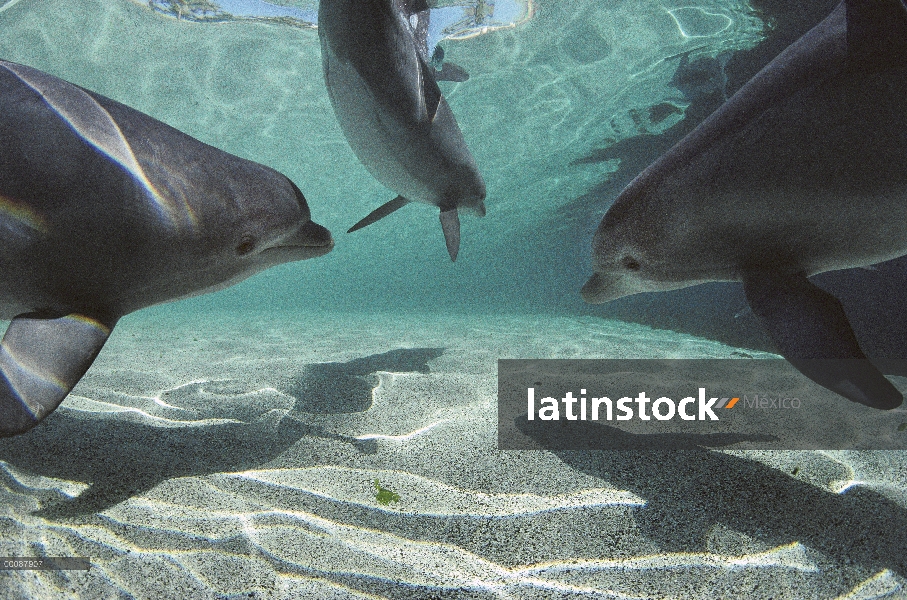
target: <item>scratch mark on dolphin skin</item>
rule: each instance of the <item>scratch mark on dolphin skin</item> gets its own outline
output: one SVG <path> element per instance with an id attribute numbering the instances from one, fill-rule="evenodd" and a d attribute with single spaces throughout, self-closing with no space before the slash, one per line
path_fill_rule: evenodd
<path id="1" fill-rule="evenodd" d="M 66 383 L 49 373 L 43 372 L 37 367 L 26 365 L 3 340 L 0 344 L 0 375 L 6 382 L 9 390 L 13 392 L 21 405 L 35 421 L 42 420 L 47 413 L 46 409 L 38 396 L 44 397 L 67 392 L 70 388 Z M 35 395 L 35 388 L 41 391 Z"/>
<path id="2" fill-rule="evenodd" d="M 22 0 L 11 0 L 5 4 L 1 7 L 0 8 L 0 13 L 1 13 L 11 8 L 20 2 Z"/>
<path id="3" fill-rule="evenodd" d="M 97 320 L 87 316 L 79 314 L 70 314 L 60 320 L 69 320 L 84 324 L 95 329 L 100 332 L 105 336 L 109 336 L 113 330 L 103 323 Z"/>
<path id="4" fill-rule="evenodd" d="M 41 234 L 46 234 L 48 230 L 47 224 L 44 218 L 30 207 L 24 203 L 18 202 L 6 196 L 0 195 L 0 219 L 7 217 Z"/>
<path id="5" fill-rule="evenodd" d="M 1 61 L 0 65 L 37 93 L 70 127 L 79 136 L 125 169 L 148 191 L 163 218 L 175 226 L 178 213 L 183 212 L 190 222 L 190 227 L 197 228 L 198 220 L 189 204 L 185 202 L 184 211 L 179 211 L 155 187 L 148 179 L 132 150 L 128 141 L 113 118 L 90 94 L 78 87 L 25 66 Z"/>

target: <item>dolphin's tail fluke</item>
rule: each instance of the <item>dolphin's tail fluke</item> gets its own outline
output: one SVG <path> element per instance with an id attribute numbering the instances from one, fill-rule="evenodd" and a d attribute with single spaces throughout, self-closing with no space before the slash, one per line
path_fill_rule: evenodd
<path id="1" fill-rule="evenodd" d="M 389 215 L 410 202 L 402 196 L 397 197 L 374 210 L 350 228 L 346 233 L 351 233 L 367 226 Z"/>
<path id="2" fill-rule="evenodd" d="M 452 261 L 456 261 L 460 243 L 460 223 L 457 208 L 449 210 L 442 210 L 440 214 L 440 219 L 448 252 Z"/>

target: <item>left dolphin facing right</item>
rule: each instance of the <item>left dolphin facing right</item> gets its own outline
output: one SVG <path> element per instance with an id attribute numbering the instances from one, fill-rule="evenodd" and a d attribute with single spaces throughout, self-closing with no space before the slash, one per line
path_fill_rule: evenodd
<path id="1" fill-rule="evenodd" d="M 93 363 L 120 317 L 143 307 L 224 288 L 273 265 L 325 255 L 334 245 L 328 230 L 312 221 L 306 199 L 290 179 L 270 168 L 223 152 L 131 108 L 27 66 L 0 60 L 0 319 L 12 320 L 0 344 L 0 437 L 24 433 L 54 411 Z"/>

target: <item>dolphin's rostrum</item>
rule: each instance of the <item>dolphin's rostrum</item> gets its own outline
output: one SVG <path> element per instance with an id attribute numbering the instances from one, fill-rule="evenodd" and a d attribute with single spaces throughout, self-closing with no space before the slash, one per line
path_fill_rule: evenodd
<path id="1" fill-rule="evenodd" d="M 356 156 L 376 179 L 399 195 L 364 218 L 351 228 L 351 232 L 377 221 L 412 201 L 438 206 L 449 257 L 456 259 L 460 241 L 459 210 L 467 210 L 481 216 L 485 214 L 485 184 L 454 117 L 437 84 L 435 68 L 429 65 L 415 38 L 408 16 L 428 8 L 427 3 L 401 0 L 322 0 L 319 5 L 318 26 L 326 85 L 340 126 Z"/>
<path id="2" fill-rule="evenodd" d="M 777 57 L 704 122 L 630 183 L 604 217 L 593 239 L 593 274 L 581 291 L 586 302 L 599 303 L 635 293 L 676 289 L 709 281 L 742 281 L 748 302 L 768 330 L 782 355 L 812 380 L 856 402 L 887 410 L 902 404 L 902 394 L 865 358 L 839 301 L 806 278 L 826 271 L 870 265 L 907 254 L 907 5 L 901 0 L 845 0 L 823 21 Z"/>
<path id="3" fill-rule="evenodd" d="M 0 347 L 0 437 L 25 432 L 55 410 L 93 362 L 120 317 L 147 306 L 224 288 L 273 265 L 325 255 L 334 245 L 329 231 L 312 221 L 305 197 L 291 180 L 271 168 L 222 152 L 135 110 L 30 67 L 0 60 L 0 319 L 12 319 Z"/>

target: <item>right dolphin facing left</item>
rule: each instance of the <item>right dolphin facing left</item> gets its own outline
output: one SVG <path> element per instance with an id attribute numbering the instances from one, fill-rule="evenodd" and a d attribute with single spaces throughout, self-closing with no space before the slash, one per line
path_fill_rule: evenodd
<path id="1" fill-rule="evenodd" d="M 864 355 L 840 302 L 807 279 L 821 272 L 871 265 L 907 254 L 907 4 L 902 0 L 845 0 L 824 20 L 778 56 L 706 120 L 628 185 L 604 216 L 593 241 L 593 274 L 581 291 L 585 301 L 596 304 L 637 293 L 677 289 L 711 281 L 742 281 L 748 302 L 770 334 L 780 353 L 808 378 L 853 401 L 882 410 L 900 406 L 903 396 Z"/>

